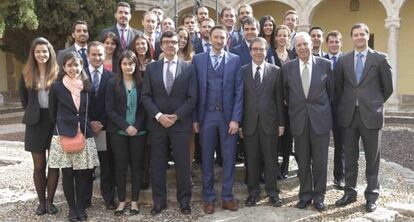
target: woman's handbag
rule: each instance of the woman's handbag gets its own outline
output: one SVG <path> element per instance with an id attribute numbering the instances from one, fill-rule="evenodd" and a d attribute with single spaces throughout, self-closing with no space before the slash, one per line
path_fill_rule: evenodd
<path id="1" fill-rule="evenodd" d="M 57 124 L 56 126 L 56 130 L 58 134 L 61 145 L 64 151 L 68 153 L 78 153 L 82 151 L 85 147 L 86 141 L 85 143 L 85 138 L 84 134 L 86 135 L 87 118 L 88 114 L 88 95 L 87 93 L 86 108 L 85 127 L 84 133 L 83 135 L 81 131 L 80 128 L 75 136 L 76 137 L 71 137 L 60 135 L 58 129 Z"/>

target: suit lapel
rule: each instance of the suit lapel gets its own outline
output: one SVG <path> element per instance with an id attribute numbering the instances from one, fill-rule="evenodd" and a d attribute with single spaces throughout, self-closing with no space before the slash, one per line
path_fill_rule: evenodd
<path id="1" fill-rule="evenodd" d="M 101 79 L 99 85 L 99 89 L 98 94 L 100 94 L 104 92 L 105 90 L 104 86 L 105 86 L 107 81 L 109 77 L 109 73 L 104 70 L 103 71 L 101 77 Z"/>
<path id="2" fill-rule="evenodd" d="M 372 66 L 374 57 L 371 55 L 372 53 L 371 49 L 369 48 L 367 52 L 367 54 L 364 66 L 363 71 L 359 84 L 361 84 L 361 83 L 364 79 L 371 67 Z"/>
<path id="3" fill-rule="evenodd" d="M 352 82 L 352 84 L 356 86 L 357 85 L 355 69 L 355 63 L 354 61 L 355 53 L 354 51 L 351 53 L 347 55 L 349 55 L 347 59 L 344 58 L 345 64 L 346 62 L 345 66 L 351 68 L 351 72 L 347 72 L 351 75 L 349 78 Z"/>
<path id="4" fill-rule="evenodd" d="M 181 60 L 179 59 L 177 60 L 177 64 L 175 76 L 173 84 L 170 95 L 171 95 L 174 90 L 176 86 L 176 83 L 178 79 L 179 78 L 183 75 L 181 75 L 183 71 L 183 61 L 179 61 Z"/>
<path id="5" fill-rule="evenodd" d="M 257 96 L 257 95 L 254 84 L 253 72 L 252 67 L 252 63 L 249 63 L 247 67 L 247 70 L 246 75 L 248 76 L 245 76 L 245 80 L 247 84 L 247 85 L 253 93 Z"/>
<path id="6" fill-rule="evenodd" d="M 313 56 L 312 63 L 312 71 L 310 84 L 307 98 L 309 98 L 311 95 L 312 90 L 314 89 L 319 82 L 320 81 L 317 81 L 319 77 L 319 66 L 316 58 L 314 57 Z"/>
<path id="7" fill-rule="evenodd" d="M 224 74 L 223 79 L 223 84 L 227 81 L 228 75 L 228 69 L 227 65 L 229 58 L 228 59 L 229 55 L 225 50 L 224 55 L 224 71 L 223 76 Z"/>
<path id="8" fill-rule="evenodd" d="M 164 93 L 168 95 L 168 94 L 165 88 L 164 77 L 163 79 L 164 69 L 164 59 L 156 61 L 159 63 L 155 66 L 155 68 L 154 73 L 150 73 L 155 75 L 155 79 L 159 79 L 160 80 L 159 82 L 161 83 L 159 87 L 161 87 Z"/>
<path id="9" fill-rule="evenodd" d="M 302 83 L 301 75 L 300 64 L 299 58 L 297 58 L 295 62 L 293 73 L 292 72 L 293 83 L 297 83 L 297 86 L 301 92 L 301 95 L 306 98 L 303 88 Z"/>

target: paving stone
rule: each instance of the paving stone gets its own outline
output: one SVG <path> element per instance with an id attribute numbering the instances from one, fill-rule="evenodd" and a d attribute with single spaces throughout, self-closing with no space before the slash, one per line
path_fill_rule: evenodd
<path id="1" fill-rule="evenodd" d="M 371 213 L 368 213 L 363 216 L 363 217 L 368 219 L 374 222 L 391 222 L 395 221 L 395 219 L 398 213 L 397 211 L 386 209 L 387 208 L 378 207 L 377 210 Z"/>
<path id="2" fill-rule="evenodd" d="M 409 216 L 414 217 L 414 204 L 404 203 L 393 202 L 391 203 L 387 203 L 386 206 L 388 208 L 397 211 L 401 214 Z"/>

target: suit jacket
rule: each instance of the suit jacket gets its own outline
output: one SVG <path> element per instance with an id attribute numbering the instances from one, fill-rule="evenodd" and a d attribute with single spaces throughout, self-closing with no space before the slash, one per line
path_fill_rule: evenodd
<path id="1" fill-rule="evenodd" d="M 91 104 L 88 111 L 89 115 L 90 121 L 98 121 L 103 125 L 103 129 L 107 128 L 106 127 L 107 119 L 108 118 L 105 111 L 106 94 L 105 91 L 108 80 L 115 77 L 115 74 L 105 69 L 103 69 L 103 73 L 102 73 L 99 86 L 98 92 L 95 96 L 95 89 L 92 83 L 92 77 L 89 71 L 89 69 L 86 69 L 86 72 L 90 80 L 92 88 L 91 99 Z"/>
<path id="2" fill-rule="evenodd" d="M 23 75 L 22 75 L 19 82 L 19 90 L 20 100 L 23 108 L 25 112 L 23 117 L 22 122 L 27 125 L 35 125 L 39 123 L 40 117 L 40 106 L 38 98 L 38 91 L 32 88 L 31 90 L 27 89 L 25 83 Z"/>
<path id="3" fill-rule="evenodd" d="M 89 138 L 94 136 L 92 131 L 90 127 L 90 121 L 89 116 L 86 120 L 87 114 L 86 108 L 90 109 L 91 98 L 90 100 L 91 92 L 83 90 L 81 92 L 80 106 L 79 111 L 76 108 L 71 95 L 70 91 L 66 88 L 61 80 L 56 80 L 52 85 L 49 92 L 49 110 L 50 116 L 53 122 L 56 123 L 59 133 L 59 135 L 65 135 L 63 136 L 73 137 L 77 134 L 78 130 L 78 125 L 80 122 L 80 129 L 85 136 L 85 122 L 86 124 L 86 137 Z M 55 128 L 54 134 L 57 135 L 56 128 Z"/>
<path id="4" fill-rule="evenodd" d="M 235 121 L 240 123 L 242 119 L 243 103 L 243 77 L 239 73 L 241 62 L 238 56 L 231 53 L 225 52 L 224 57 L 224 65 L 223 88 L 223 111 L 226 122 Z M 202 125 L 204 120 L 205 109 L 207 94 L 207 68 L 210 58 L 209 53 L 202 53 L 194 56 L 193 59 L 197 75 L 198 87 L 198 94 L 197 107 L 193 115 L 193 122 L 197 122 Z"/>
<path id="5" fill-rule="evenodd" d="M 334 85 L 332 75 L 331 62 L 324 58 L 313 56 L 311 82 L 307 98 L 305 96 L 302 85 L 300 70 L 299 58 L 291 61 L 282 66 L 283 79 L 284 83 L 284 97 L 288 105 L 288 110 L 291 127 L 291 131 L 294 136 L 300 135 L 303 133 L 306 121 L 309 119 L 310 126 L 316 134 L 320 135 L 328 133 L 332 127 L 331 101 L 333 96 Z"/>
<path id="6" fill-rule="evenodd" d="M 312 53 L 314 56 L 324 57 L 328 54 L 322 50 L 321 49 L 321 54 L 323 55 L 316 55 Z"/>
<path id="7" fill-rule="evenodd" d="M 107 125 L 107 131 L 111 133 L 115 133 L 121 130 L 126 130 L 130 124 L 126 120 L 127 99 L 125 86 L 123 80 L 119 82 L 116 78 L 108 79 L 105 91 L 106 92 L 105 111 L 108 118 Z M 135 117 L 135 123 L 132 125 L 139 131 L 146 130 L 145 120 L 146 116 L 145 110 L 143 106 L 142 99 L 142 86 L 140 87 L 136 84 L 137 96 L 137 105 L 138 105 Z"/>
<path id="8" fill-rule="evenodd" d="M 73 45 L 69 47 L 58 51 L 57 56 L 57 62 L 58 64 L 61 68 L 62 70 L 63 64 L 63 60 L 64 56 L 68 53 L 75 52 L 77 52 L 76 49 L 75 45 Z"/>
<path id="9" fill-rule="evenodd" d="M 282 67 L 282 64 L 280 60 L 275 51 L 275 49 L 272 49 L 270 46 L 267 52 L 266 58 L 266 62 L 273 64 L 279 67 Z M 295 52 L 291 50 L 288 49 L 287 51 L 289 59 L 292 60 L 296 58 L 297 56 Z"/>
<path id="10" fill-rule="evenodd" d="M 126 45 L 127 48 L 131 43 L 135 37 L 137 35 L 142 34 L 142 32 L 138 30 L 131 27 L 129 27 L 127 40 Z M 121 40 L 120 33 L 119 33 L 116 25 L 107 28 L 102 30 L 99 35 L 99 39 L 102 40 L 103 36 L 108 32 L 113 32 L 118 37 L 119 41 Z M 117 53 L 119 54 L 123 51 L 121 46 L 117 48 Z"/>
<path id="11" fill-rule="evenodd" d="M 202 53 L 204 52 L 204 48 L 203 47 L 201 38 L 195 37 L 193 45 L 194 53 L 197 54 Z"/>
<path id="12" fill-rule="evenodd" d="M 265 62 L 263 69 L 262 90 L 260 94 L 257 93 L 253 76 L 252 63 L 246 65 L 241 68 L 239 75 L 242 75 L 244 80 L 244 98 L 243 121 L 243 133 L 249 136 L 254 134 L 257 126 L 259 123 L 267 135 L 277 135 L 279 126 L 285 126 L 283 103 L 283 89 L 282 84 L 281 69 L 274 65 Z"/>
<path id="13" fill-rule="evenodd" d="M 177 131 L 191 131 L 192 127 L 192 120 L 191 116 L 197 101 L 197 90 L 196 77 L 193 65 L 190 64 L 180 59 L 178 59 L 175 79 L 169 96 L 166 90 L 163 79 L 164 60 L 155 61 L 147 65 L 145 73 L 142 94 L 142 100 L 148 114 L 148 126 L 150 130 L 154 129 L 160 125 L 155 118 L 156 114 L 160 112 L 164 114 L 175 114 L 179 117 L 174 125 L 169 128 L 170 130 Z"/>
<path id="14" fill-rule="evenodd" d="M 348 127 L 352 121 L 353 115 L 355 109 L 356 101 L 358 100 L 359 107 L 362 123 L 369 129 L 380 129 L 383 125 L 383 105 L 391 95 L 393 91 L 392 74 L 391 67 L 387 60 L 387 56 L 383 53 L 368 49 L 368 51 L 362 75 L 359 84 L 357 84 L 356 80 L 354 60 L 354 50 L 339 58 L 335 70 L 335 74 L 336 94 L 339 99 L 338 116 L 338 124 L 343 127 Z"/>
<path id="15" fill-rule="evenodd" d="M 230 36 L 231 40 L 230 41 L 230 45 L 226 45 L 226 51 L 230 52 L 233 48 L 239 45 L 243 42 L 243 35 L 241 33 L 234 30 L 232 35 Z"/>
<path id="16" fill-rule="evenodd" d="M 233 48 L 231 52 L 239 56 L 241 61 L 241 64 L 244 65 L 245 65 L 252 62 L 252 59 L 249 48 L 244 40 L 242 43 L 237 46 Z"/>

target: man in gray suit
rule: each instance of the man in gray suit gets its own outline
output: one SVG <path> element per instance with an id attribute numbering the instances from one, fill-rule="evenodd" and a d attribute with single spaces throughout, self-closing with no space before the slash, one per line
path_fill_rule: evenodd
<path id="1" fill-rule="evenodd" d="M 338 124 L 344 128 L 345 166 L 345 193 L 343 197 L 335 203 L 338 206 L 344 206 L 356 201 L 357 194 L 356 187 L 358 173 L 359 143 L 361 137 L 365 153 L 367 186 L 365 190 L 366 205 L 365 206 L 367 212 L 372 212 L 376 210 L 376 201 L 379 195 L 379 189 L 378 176 L 380 157 L 379 143 L 380 139 L 380 130 L 383 125 L 383 105 L 393 92 L 392 77 L 391 67 L 388 62 L 385 54 L 373 50 L 368 47 L 368 42 L 370 34 L 367 26 L 362 23 L 357 23 L 351 29 L 351 36 L 354 46 L 354 50 L 339 58 L 338 63 L 335 69 L 335 75 L 336 93 L 339 98 L 338 117 Z"/>
<path id="2" fill-rule="evenodd" d="M 262 171 L 262 159 L 264 161 L 265 189 L 269 197 L 269 203 L 276 207 L 280 207 L 282 204 L 280 200 L 276 183 L 278 167 L 276 162 L 277 156 L 277 152 L 275 145 L 279 136 L 283 135 L 284 131 L 283 96 L 283 92 L 281 72 L 280 68 L 269 63 L 265 62 L 267 43 L 265 38 L 257 37 L 251 41 L 250 49 L 250 53 L 252 57 L 252 62 L 242 67 L 239 74 L 243 76 L 244 86 L 243 133 L 247 164 L 247 183 L 249 195 L 246 201 L 246 206 L 255 206 L 260 192 L 260 175 Z"/>
<path id="3" fill-rule="evenodd" d="M 141 34 L 141 32 L 129 26 L 129 22 L 131 19 L 131 8 L 129 4 L 125 2 L 119 2 L 118 4 L 117 2 L 117 7 L 116 11 L 114 15 L 117 21 L 117 24 L 111 27 L 102 30 L 99 36 L 99 39 L 102 40 L 102 39 L 107 32 L 111 32 L 117 35 L 118 38 L 120 43 L 120 47 L 117 48 L 118 53 L 119 53 L 126 50 L 131 42 L 135 37 L 136 35 Z"/>
<path id="4" fill-rule="evenodd" d="M 299 194 L 299 201 L 295 207 L 303 210 L 312 200 L 316 209 L 320 211 L 325 209 L 324 200 L 324 196 L 326 192 L 327 168 L 328 147 L 330 138 L 330 131 L 332 127 L 331 102 L 333 91 L 333 84 L 331 62 L 327 59 L 311 55 L 312 43 L 309 33 L 300 32 L 295 35 L 295 48 L 298 55 L 298 58 L 283 65 L 282 69 L 284 84 L 284 96 L 289 108 L 288 110 L 291 127 L 291 132 L 294 138 L 299 170 L 300 187 Z"/>
<path id="5" fill-rule="evenodd" d="M 78 20 L 73 24 L 72 29 L 72 37 L 74 40 L 74 44 L 71 46 L 65 49 L 59 50 L 57 54 L 57 61 L 59 66 L 62 67 L 63 63 L 63 59 L 66 54 L 75 51 L 80 55 L 83 61 L 85 69 L 86 67 L 87 69 L 89 65 L 87 57 L 87 43 L 89 36 L 88 30 L 88 26 L 86 22 L 81 20 Z"/>

